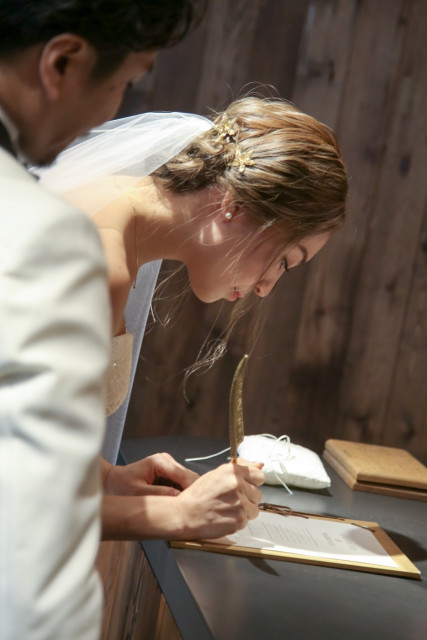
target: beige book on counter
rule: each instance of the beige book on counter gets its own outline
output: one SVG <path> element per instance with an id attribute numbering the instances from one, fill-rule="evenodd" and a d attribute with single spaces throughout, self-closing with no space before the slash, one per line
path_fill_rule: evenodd
<path id="1" fill-rule="evenodd" d="M 418 500 L 427 501 L 427 468 L 411 454 L 407 450 L 396 448 L 334 439 L 330 439 L 325 442 L 324 458 L 352 489 L 362 491 Z"/>

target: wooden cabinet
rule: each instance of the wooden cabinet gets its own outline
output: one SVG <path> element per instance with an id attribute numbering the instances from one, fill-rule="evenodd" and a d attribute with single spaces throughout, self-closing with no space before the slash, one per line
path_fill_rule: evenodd
<path id="1" fill-rule="evenodd" d="M 97 561 L 97 566 L 104 586 L 104 610 L 101 640 L 182 640 L 179 632 L 155 577 L 139 542 L 110 541 L 101 543 Z"/>

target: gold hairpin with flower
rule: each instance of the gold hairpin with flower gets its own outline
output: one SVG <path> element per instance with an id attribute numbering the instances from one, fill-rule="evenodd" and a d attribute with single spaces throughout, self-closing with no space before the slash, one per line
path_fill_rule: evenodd
<path id="1" fill-rule="evenodd" d="M 235 166 L 239 168 L 239 173 L 243 174 L 247 166 L 253 166 L 255 163 L 255 161 L 251 159 L 254 150 L 252 149 L 245 153 L 242 153 L 239 147 L 236 144 L 236 149 L 235 158 L 231 166 Z"/>
<path id="2" fill-rule="evenodd" d="M 221 119 L 219 123 L 213 125 L 213 129 L 217 134 L 219 138 L 223 140 L 227 138 L 231 141 L 237 133 L 235 127 L 236 122 L 236 118 L 230 120 L 226 114 L 223 114 Z"/>
<path id="3" fill-rule="evenodd" d="M 229 119 L 227 115 L 224 112 L 219 123 L 213 125 L 214 135 L 217 135 L 219 140 L 223 141 L 232 142 L 235 144 L 235 154 L 234 159 L 230 166 L 238 167 L 240 173 L 243 174 L 247 166 L 251 166 L 255 164 L 254 160 L 250 159 L 253 153 L 253 148 L 246 153 L 242 153 L 236 140 L 235 139 L 237 132 L 236 124 L 237 118 Z"/>

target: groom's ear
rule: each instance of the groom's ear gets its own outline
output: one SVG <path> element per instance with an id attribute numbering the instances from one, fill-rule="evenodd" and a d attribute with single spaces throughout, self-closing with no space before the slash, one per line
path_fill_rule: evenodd
<path id="1" fill-rule="evenodd" d="M 60 34 L 47 42 L 42 49 L 39 61 L 39 69 L 40 79 L 46 95 L 50 101 L 56 101 L 81 90 L 88 82 L 97 59 L 96 50 L 83 38 L 74 34 Z"/>

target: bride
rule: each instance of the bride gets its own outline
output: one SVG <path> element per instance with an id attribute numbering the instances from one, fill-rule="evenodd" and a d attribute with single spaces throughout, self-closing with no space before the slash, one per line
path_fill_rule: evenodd
<path id="1" fill-rule="evenodd" d="M 222 299 L 235 303 L 252 292 L 261 297 L 268 295 L 280 277 L 289 270 L 312 259 L 344 221 L 347 178 L 335 136 L 330 129 L 283 100 L 248 97 L 236 101 L 211 120 L 185 114 L 147 114 L 108 123 L 65 152 L 54 167 L 40 172 L 42 181 L 88 212 L 99 230 L 107 261 L 112 308 L 113 344 L 106 409 L 110 415 L 104 453 L 102 464 L 105 490 L 103 509 L 103 534 L 105 538 L 188 537 L 220 537 L 245 526 L 248 519 L 256 517 L 261 496 L 258 487 L 263 481 L 260 465 L 224 465 L 200 478 L 163 453 L 124 467 L 114 465 L 147 315 L 160 259 L 177 260 L 186 266 L 191 287 L 197 298 L 207 303 Z M 182 491 L 152 484 L 157 476 L 164 476 L 182 487 Z"/>

